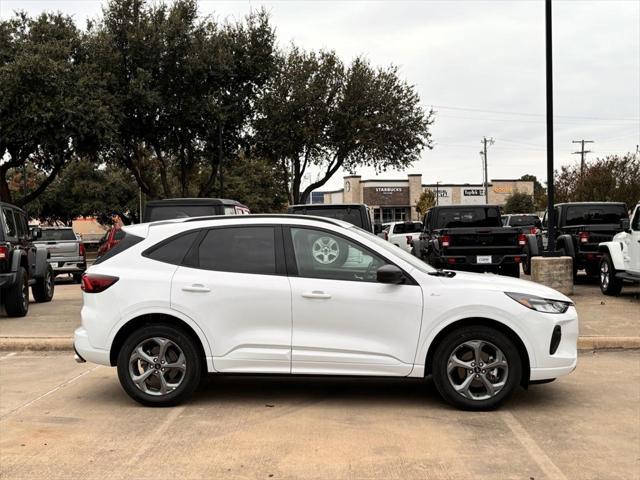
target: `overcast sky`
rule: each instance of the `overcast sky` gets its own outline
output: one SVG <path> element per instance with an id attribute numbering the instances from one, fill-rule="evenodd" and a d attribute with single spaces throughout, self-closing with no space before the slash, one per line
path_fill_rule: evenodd
<path id="1" fill-rule="evenodd" d="M 306 49 L 334 49 L 346 61 L 365 54 L 376 65 L 398 64 L 402 76 L 416 86 L 425 108 L 433 107 L 438 112 L 433 129 L 434 149 L 423 153 L 422 160 L 404 173 L 388 172 L 380 178 L 404 178 L 406 173 L 423 173 L 423 182 L 480 182 L 482 178 L 480 150 L 482 136 L 493 137 L 496 143 L 489 147 L 489 178 L 516 178 L 528 172 L 546 179 L 544 24 L 544 4 L 543 0 L 445 1 L 221 1 L 199 0 L 201 13 L 234 20 L 263 5 L 270 12 L 280 45 L 284 47 L 292 41 Z M 579 148 L 571 140 L 593 140 L 587 159 L 615 153 L 635 152 L 640 140 L 640 0 L 554 0 L 554 49 L 555 151 L 556 165 L 577 162 L 580 156 L 570 154 Z M 102 1 L 96 0 L 0 0 L 0 17 L 6 18 L 20 8 L 35 16 L 44 10 L 58 10 L 71 15 L 83 26 L 86 19 L 100 16 Z M 341 188 L 341 173 L 324 188 Z M 359 172 L 366 178 L 374 177 L 373 170 L 365 169 Z"/>

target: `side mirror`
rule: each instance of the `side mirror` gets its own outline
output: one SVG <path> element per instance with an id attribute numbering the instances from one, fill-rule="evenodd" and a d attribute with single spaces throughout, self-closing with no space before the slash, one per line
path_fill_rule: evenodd
<path id="1" fill-rule="evenodd" d="M 404 282 L 404 275 L 401 269 L 394 265 L 386 264 L 377 269 L 377 282 L 381 283 L 392 284 L 399 284 Z"/>
<path id="2" fill-rule="evenodd" d="M 32 240 L 38 240 L 42 235 L 42 231 L 40 227 L 33 227 L 31 230 L 31 236 Z"/>
<path id="3" fill-rule="evenodd" d="M 629 232 L 630 230 L 630 220 L 627 218 L 625 218 L 620 220 L 620 227 L 622 231 Z"/>
<path id="4" fill-rule="evenodd" d="M 381 233 L 383 229 L 382 224 L 374 224 L 373 229 L 374 227 L 374 234 L 377 235 Z"/>

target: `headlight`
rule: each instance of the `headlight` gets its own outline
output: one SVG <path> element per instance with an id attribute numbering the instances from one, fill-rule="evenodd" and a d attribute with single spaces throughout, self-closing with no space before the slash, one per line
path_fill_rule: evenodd
<path id="1" fill-rule="evenodd" d="M 547 299 L 532 295 L 510 292 L 505 292 L 509 297 L 526 307 L 541 312 L 558 314 L 566 312 L 570 305 L 574 305 L 570 302 Z"/>

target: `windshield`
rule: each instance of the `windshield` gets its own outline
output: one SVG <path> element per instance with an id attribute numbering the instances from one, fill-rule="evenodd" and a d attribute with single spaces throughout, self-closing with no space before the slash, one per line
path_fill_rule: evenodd
<path id="1" fill-rule="evenodd" d="M 380 237 L 358 227 L 350 227 L 350 229 L 368 240 L 373 242 L 382 249 L 383 253 L 389 253 L 398 257 L 410 264 L 417 269 L 425 273 L 430 273 L 437 270 L 413 255 L 383 239 Z"/>
<path id="2" fill-rule="evenodd" d="M 516 226 L 514 227 L 523 226 L 536 226 L 540 223 L 540 219 L 535 215 L 518 215 L 516 216 L 511 216 L 509 223 L 510 226 Z"/>
<path id="3" fill-rule="evenodd" d="M 44 241 L 62 241 L 77 240 L 76 236 L 72 229 L 42 229 L 41 236 L 39 240 Z"/>
<path id="4" fill-rule="evenodd" d="M 312 207 L 306 207 L 302 208 L 294 208 L 291 213 L 296 214 L 310 215 L 341 220 L 360 227 L 364 226 L 360 209 L 356 208 L 326 208 L 320 207 L 316 208 Z"/>
<path id="5" fill-rule="evenodd" d="M 501 215 L 496 207 L 476 207 L 474 208 L 451 208 L 441 209 L 434 212 L 437 216 L 435 220 L 435 224 L 436 228 L 481 227 L 502 227 Z"/>
<path id="6" fill-rule="evenodd" d="M 395 224 L 393 231 L 394 234 L 401 234 L 414 233 L 421 232 L 422 228 L 422 222 L 406 222 L 404 223 Z"/>
<path id="7" fill-rule="evenodd" d="M 622 205 L 578 205 L 567 208 L 566 219 L 566 225 L 584 225 L 619 224 L 621 219 L 627 218 L 626 208 Z"/>

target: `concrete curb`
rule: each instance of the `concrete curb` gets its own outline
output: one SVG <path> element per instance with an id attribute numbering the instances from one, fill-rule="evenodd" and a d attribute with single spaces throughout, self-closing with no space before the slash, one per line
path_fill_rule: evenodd
<path id="1" fill-rule="evenodd" d="M 73 351 L 73 339 L 69 337 L 0 337 L 0 351 Z M 640 337 L 596 336 L 581 336 L 578 340 L 578 350 L 630 349 L 640 349 Z"/>

